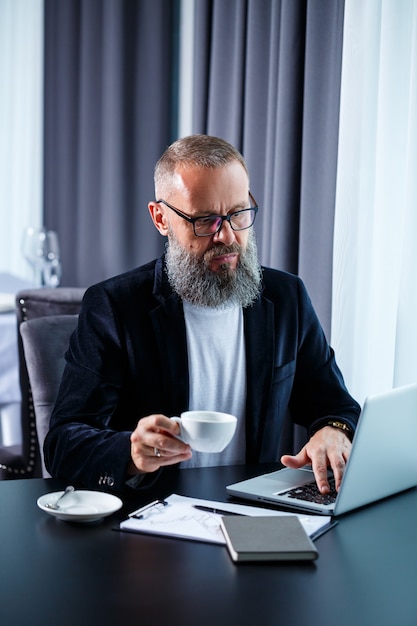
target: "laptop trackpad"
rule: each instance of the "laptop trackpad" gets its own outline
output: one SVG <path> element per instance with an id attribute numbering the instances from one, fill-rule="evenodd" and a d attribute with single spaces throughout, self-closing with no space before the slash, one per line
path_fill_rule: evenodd
<path id="1" fill-rule="evenodd" d="M 272 480 L 274 484 L 270 486 L 276 493 L 306 484 L 307 483 L 314 481 L 314 474 L 311 468 L 296 469 L 286 468 L 272 473 L 265 476 L 268 480 Z"/>

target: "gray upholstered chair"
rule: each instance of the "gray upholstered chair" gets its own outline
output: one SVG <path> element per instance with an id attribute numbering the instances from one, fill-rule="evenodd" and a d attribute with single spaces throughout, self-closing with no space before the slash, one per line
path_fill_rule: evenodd
<path id="1" fill-rule="evenodd" d="M 20 326 L 20 332 L 22 339 L 26 364 L 32 395 L 36 426 L 37 440 L 41 460 L 42 476 L 49 477 L 43 461 L 43 442 L 48 431 L 50 415 L 54 405 L 65 363 L 64 356 L 68 346 L 70 337 L 78 322 L 78 315 L 57 315 L 37 318 L 23 322 Z"/>
<path id="2" fill-rule="evenodd" d="M 0 445 L 0 479 L 42 477 L 42 467 L 38 441 L 32 395 L 24 354 L 22 339 L 19 328 L 22 322 L 36 318 L 55 315 L 73 315 L 79 313 L 81 303 L 85 288 L 59 287 L 57 288 L 39 288 L 22 290 L 16 296 L 17 335 L 19 359 L 20 383 L 22 399 L 20 415 L 21 431 L 21 443 L 11 446 Z"/>

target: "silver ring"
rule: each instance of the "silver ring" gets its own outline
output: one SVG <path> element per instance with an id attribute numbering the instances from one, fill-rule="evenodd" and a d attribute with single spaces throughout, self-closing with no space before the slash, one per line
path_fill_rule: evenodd
<path id="1" fill-rule="evenodd" d="M 160 456 L 161 458 L 161 454 L 159 450 L 157 449 L 159 448 L 154 447 L 154 452 L 155 456 L 159 458 Z"/>

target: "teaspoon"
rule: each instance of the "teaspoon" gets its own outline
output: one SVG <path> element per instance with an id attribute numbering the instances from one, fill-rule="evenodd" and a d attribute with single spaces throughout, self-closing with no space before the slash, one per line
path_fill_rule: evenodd
<path id="1" fill-rule="evenodd" d="M 57 499 L 55 503 L 46 503 L 45 506 L 46 507 L 50 509 L 56 510 L 60 508 L 58 502 L 63 498 L 69 493 L 73 492 L 75 490 L 73 486 L 69 485 L 65 489 L 64 493 Z"/>

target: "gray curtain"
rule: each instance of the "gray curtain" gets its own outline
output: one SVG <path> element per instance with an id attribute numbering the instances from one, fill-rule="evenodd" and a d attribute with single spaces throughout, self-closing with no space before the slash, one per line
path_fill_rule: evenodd
<path id="1" fill-rule="evenodd" d="M 63 264 L 63 285 L 85 286 L 143 263 L 160 254 L 164 242 L 152 225 L 147 209 L 147 202 L 153 198 L 153 165 L 167 145 L 176 138 L 178 1 L 172 0 L 45 0 L 45 63 L 44 168 L 44 223 L 59 232 L 61 241 Z"/>
<path id="2" fill-rule="evenodd" d="M 264 264 L 299 274 L 306 284 L 327 335 L 330 333 L 333 231 L 335 197 L 344 0 L 199 0 L 196 4 L 194 131 L 221 136 L 229 140 L 241 150 L 247 161 L 251 175 L 251 190 L 260 207 L 256 227 L 261 259 Z"/>

